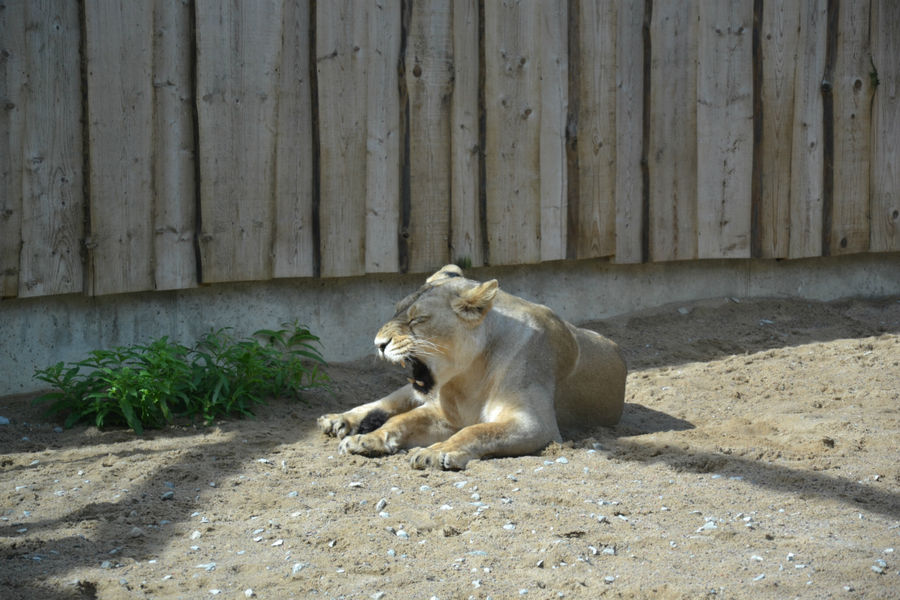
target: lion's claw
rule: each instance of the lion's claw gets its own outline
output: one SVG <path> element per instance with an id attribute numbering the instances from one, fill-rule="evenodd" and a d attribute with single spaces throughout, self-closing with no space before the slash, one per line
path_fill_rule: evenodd
<path id="1" fill-rule="evenodd" d="M 339 454 L 357 454 L 371 457 L 394 453 L 397 449 L 391 449 L 379 435 L 371 434 L 365 434 L 351 435 L 343 438 L 339 445 Z"/>
<path id="2" fill-rule="evenodd" d="M 321 417 L 316 421 L 323 433 L 341 439 L 356 432 L 357 426 L 350 421 L 345 414 L 329 414 Z"/>
<path id="3" fill-rule="evenodd" d="M 464 453 L 459 451 L 446 451 L 436 447 L 437 445 L 426 448 L 420 448 L 413 451 L 410 457 L 410 465 L 416 469 L 425 469 L 430 468 L 446 470 L 464 470 L 471 457 Z"/>

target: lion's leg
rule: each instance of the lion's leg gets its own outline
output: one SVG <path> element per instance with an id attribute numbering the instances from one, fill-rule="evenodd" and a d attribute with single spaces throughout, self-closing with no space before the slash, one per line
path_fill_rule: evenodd
<path id="1" fill-rule="evenodd" d="M 410 458 L 411 466 L 420 469 L 432 467 L 450 470 L 464 469 L 469 461 L 487 456 L 517 456 L 537 451 L 560 437 L 556 429 L 542 426 L 532 418 L 522 415 L 495 422 L 479 423 L 463 428 L 446 440 L 415 451 Z"/>
<path id="2" fill-rule="evenodd" d="M 393 454 L 402 449 L 434 444 L 451 436 L 455 430 L 434 405 L 424 405 L 407 412 L 394 416 L 378 429 L 369 433 L 347 436 L 341 442 L 339 447 L 341 454 L 350 453 L 371 456 Z"/>
<path id="3" fill-rule="evenodd" d="M 385 397 L 376 401 L 363 404 L 343 413 L 327 414 L 319 418 L 317 422 L 319 427 L 324 433 L 341 438 L 361 432 L 365 433 L 375 430 L 391 417 L 412 410 L 420 404 L 415 395 L 411 384 L 407 384 Z"/>

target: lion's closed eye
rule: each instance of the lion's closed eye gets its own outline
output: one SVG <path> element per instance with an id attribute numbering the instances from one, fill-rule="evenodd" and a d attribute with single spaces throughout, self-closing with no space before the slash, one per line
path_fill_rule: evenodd
<path id="1" fill-rule="evenodd" d="M 419 315 L 414 317 L 409 320 L 408 325 L 410 328 L 414 328 L 416 326 L 426 322 L 431 318 L 426 315 Z"/>

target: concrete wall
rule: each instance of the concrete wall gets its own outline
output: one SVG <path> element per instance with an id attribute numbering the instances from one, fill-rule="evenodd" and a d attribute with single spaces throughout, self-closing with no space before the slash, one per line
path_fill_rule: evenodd
<path id="1" fill-rule="evenodd" d="M 33 371 L 59 361 L 78 361 L 91 349 L 147 342 L 164 335 L 189 345 L 212 328 L 233 327 L 238 336 L 298 319 L 322 338 L 325 358 L 337 362 L 360 358 L 372 352 L 372 339 L 380 324 L 393 313 L 394 303 L 425 281 L 422 274 L 319 280 L 291 280 L 219 285 L 179 291 L 116 295 L 90 298 L 78 295 L 0 301 L 0 396 L 40 390 L 40 383 L 32 380 Z M 900 254 L 870 254 L 791 261 L 752 260 L 698 261 L 619 266 L 599 260 L 471 270 L 468 275 L 477 279 L 499 278 L 502 289 L 551 306 L 566 319 L 578 323 L 670 303 L 729 296 L 742 298 L 784 296 L 829 300 L 850 296 L 867 297 L 900 296 Z"/>

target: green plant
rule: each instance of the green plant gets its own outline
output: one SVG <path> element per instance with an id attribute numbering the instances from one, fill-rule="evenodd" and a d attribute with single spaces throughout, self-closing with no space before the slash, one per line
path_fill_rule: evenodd
<path id="1" fill-rule="evenodd" d="M 251 338 L 236 339 L 225 329 L 209 332 L 193 348 L 174 343 L 163 337 L 145 346 L 139 345 L 92 351 L 86 359 L 66 365 L 62 362 L 35 371 L 35 378 L 53 386 L 54 390 L 35 399 L 34 404 L 50 403 L 48 414 L 64 415 L 67 428 L 80 421 L 91 421 L 97 426 L 124 424 L 140 434 L 144 428 L 160 428 L 179 416 L 200 417 L 209 425 L 216 417 L 234 414 L 252 415 L 252 408 L 270 397 L 290 395 L 296 398 L 304 390 L 327 385 L 328 376 L 322 369 L 326 364 L 316 345 L 320 340 L 307 329 L 296 324 L 284 325 L 290 329 L 256 331 Z"/>

